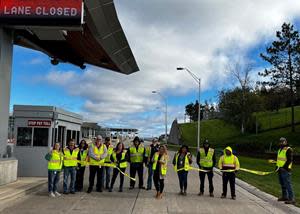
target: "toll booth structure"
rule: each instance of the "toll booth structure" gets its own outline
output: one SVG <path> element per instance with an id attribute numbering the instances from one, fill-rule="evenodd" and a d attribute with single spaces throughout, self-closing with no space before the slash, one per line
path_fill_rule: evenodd
<path id="1" fill-rule="evenodd" d="M 18 167 L 18 176 L 24 177 L 28 176 L 32 177 L 47 176 L 47 162 L 44 157 L 50 150 L 53 146 L 54 142 L 59 142 L 63 148 L 66 146 L 68 142 L 73 139 L 77 145 L 80 139 L 81 134 L 82 116 L 53 106 L 35 106 L 15 105 L 13 114 L 15 119 L 14 128 L 16 139 L 16 144 L 14 149 L 14 153 L 19 162 Z"/>

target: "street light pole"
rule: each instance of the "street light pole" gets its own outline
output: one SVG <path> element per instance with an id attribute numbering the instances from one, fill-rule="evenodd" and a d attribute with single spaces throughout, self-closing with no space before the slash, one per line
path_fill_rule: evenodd
<path id="1" fill-rule="evenodd" d="M 201 78 L 196 75 L 187 68 L 182 67 L 178 67 L 177 70 L 184 70 L 188 72 L 197 83 L 199 88 L 198 89 L 198 98 L 199 102 L 198 111 L 198 122 L 197 139 L 197 149 L 199 152 L 200 144 L 200 131 L 201 119 L 200 115 L 201 111 L 200 112 L 201 105 L 200 101 L 201 91 Z"/>
<path id="2" fill-rule="evenodd" d="M 168 143 L 168 135 L 167 137 L 168 130 L 167 125 L 168 127 L 168 122 L 167 113 L 168 109 L 167 102 L 167 98 L 164 96 L 158 91 L 152 91 L 153 94 L 157 94 L 164 100 L 165 104 L 165 135 L 166 143 Z"/>

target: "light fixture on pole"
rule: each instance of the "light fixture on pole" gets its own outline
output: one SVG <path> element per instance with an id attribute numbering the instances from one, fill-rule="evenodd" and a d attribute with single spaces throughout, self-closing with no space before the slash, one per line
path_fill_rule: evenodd
<path id="1" fill-rule="evenodd" d="M 198 115 L 198 125 L 197 142 L 197 149 L 199 152 L 200 144 L 200 119 L 201 121 L 200 114 L 200 107 L 201 107 L 200 103 L 201 87 L 201 78 L 200 78 L 192 72 L 187 68 L 183 67 L 178 67 L 177 70 L 184 70 L 188 72 L 197 83 L 199 87 L 198 100 L 199 100 Z"/>
<path id="2" fill-rule="evenodd" d="M 167 124 L 168 126 L 167 113 L 167 108 L 168 110 L 167 103 L 167 98 L 158 91 L 152 91 L 153 94 L 157 94 L 164 100 L 165 104 L 165 134 L 166 144 L 168 141 L 168 137 L 167 135 L 168 131 Z"/>

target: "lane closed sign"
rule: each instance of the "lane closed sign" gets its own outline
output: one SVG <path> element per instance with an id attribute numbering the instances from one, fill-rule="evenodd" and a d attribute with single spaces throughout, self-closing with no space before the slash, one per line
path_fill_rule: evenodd
<path id="1" fill-rule="evenodd" d="M 0 24 L 5 25 L 30 25 L 53 26 L 76 26 L 82 24 L 83 8 L 83 4 L 82 0 L 0 0 Z"/>

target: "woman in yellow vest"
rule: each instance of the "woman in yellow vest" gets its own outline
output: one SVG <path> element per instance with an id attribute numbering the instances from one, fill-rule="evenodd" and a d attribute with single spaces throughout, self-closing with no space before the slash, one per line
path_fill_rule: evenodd
<path id="1" fill-rule="evenodd" d="M 102 183 L 103 181 L 102 187 L 103 185 L 105 189 L 109 189 L 109 186 L 111 174 L 111 167 L 107 166 L 104 166 L 103 169 L 103 175 Z M 111 141 L 110 137 L 106 137 L 105 140 L 105 145 L 107 149 L 107 155 L 105 159 L 105 163 L 108 164 L 112 163 L 111 162 L 111 156 L 113 152 L 114 149 L 112 143 L 111 145 Z M 104 184 L 105 182 L 105 186 Z"/>
<path id="2" fill-rule="evenodd" d="M 112 192 L 114 184 L 119 173 L 119 169 L 124 173 L 125 173 L 128 159 L 127 152 L 123 143 L 121 142 L 117 144 L 117 145 L 111 156 L 111 160 L 118 168 L 120 169 L 115 168 L 114 167 L 113 174 L 109 190 L 109 192 Z M 119 192 L 123 192 L 124 174 L 120 173 L 120 181 Z"/>
<path id="3" fill-rule="evenodd" d="M 54 198 L 54 197 L 62 195 L 56 190 L 58 190 L 57 187 L 57 186 L 59 182 L 60 174 L 62 168 L 63 156 L 60 150 L 60 145 L 59 143 L 55 143 L 52 150 L 47 154 L 45 158 L 48 160 L 48 188 L 49 196 Z"/>
<path id="4" fill-rule="evenodd" d="M 234 154 L 233 156 L 232 148 L 228 146 L 228 147 L 225 148 L 224 153 L 220 158 L 218 165 L 219 169 L 223 170 L 222 174 L 223 186 L 223 192 L 221 196 L 221 198 L 226 198 L 227 192 L 227 188 L 228 182 L 230 183 L 231 195 L 232 199 L 235 200 L 236 198 L 235 189 L 235 185 L 236 171 L 238 171 L 240 167 L 239 161 L 237 157 Z"/>
<path id="5" fill-rule="evenodd" d="M 187 181 L 188 173 L 190 166 L 191 163 L 192 165 L 192 156 L 187 145 L 183 145 L 175 155 L 173 159 L 173 162 L 174 168 L 178 175 L 180 190 L 179 194 L 182 195 L 186 196 L 187 194 Z"/>
<path id="6" fill-rule="evenodd" d="M 167 168 L 168 158 L 166 146 L 162 145 L 159 147 L 159 152 L 156 152 L 153 157 L 153 163 L 152 167 L 153 171 L 153 179 L 156 190 L 157 191 L 156 196 L 157 199 L 161 199 L 162 197 L 163 192 L 164 188 L 164 180 L 167 173 Z"/>
<path id="7" fill-rule="evenodd" d="M 84 176 L 85 170 L 87 163 L 88 145 L 85 140 L 81 140 L 81 141 L 78 148 L 79 149 L 78 158 L 77 156 L 78 161 L 78 165 L 76 171 L 76 176 L 75 189 L 77 192 L 81 192 L 83 189 Z"/>

